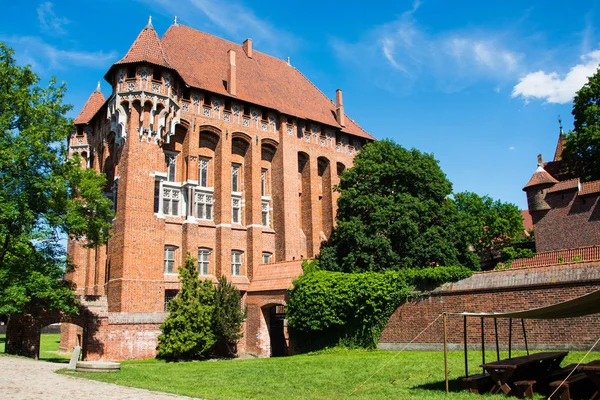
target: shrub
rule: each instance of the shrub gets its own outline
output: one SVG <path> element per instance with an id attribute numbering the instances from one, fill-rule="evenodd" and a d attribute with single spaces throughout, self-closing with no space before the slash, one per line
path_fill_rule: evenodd
<path id="1" fill-rule="evenodd" d="M 212 318 L 212 331 L 216 338 L 217 342 L 215 348 L 215 353 L 221 354 L 225 353 L 230 356 L 236 353 L 235 345 L 243 336 L 241 332 L 242 324 L 247 315 L 247 306 L 242 311 L 241 304 L 241 295 L 239 290 L 223 275 L 219 281 L 214 293 L 214 308 Z"/>
<path id="2" fill-rule="evenodd" d="M 382 273 L 368 272 L 355 274 L 317 270 L 314 265 L 294 282 L 294 286 L 289 292 L 289 300 L 286 311 L 289 329 L 299 352 L 339 345 L 354 347 L 375 348 L 381 333 L 394 310 L 406 299 L 415 286 L 426 287 L 437 286 L 445 282 L 459 280 L 470 276 L 472 272 L 464 267 L 442 267 L 418 269 L 406 269 Z"/>
<path id="3" fill-rule="evenodd" d="M 172 361 L 183 359 L 194 359 L 205 355 L 212 349 L 215 342 L 215 336 L 211 328 L 211 322 L 213 314 L 214 288 L 212 282 L 208 280 L 202 281 L 198 280 L 198 272 L 196 266 L 196 260 L 188 255 L 183 266 L 179 266 L 179 277 L 183 286 L 175 299 L 170 302 L 168 308 L 170 314 L 161 326 L 162 333 L 158 338 L 157 357 Z"/>

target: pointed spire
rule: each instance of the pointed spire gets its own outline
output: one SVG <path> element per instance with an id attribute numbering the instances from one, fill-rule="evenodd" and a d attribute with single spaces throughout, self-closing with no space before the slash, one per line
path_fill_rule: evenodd
<path id="1" fill-rule="evenodd" d="M 100 82 L 98 82 L 98 86 L 92 93 L 86 102 L 84 106 L 78 116 L 74 119 L 74 124 L 78 125 L 81 124 L 88 124 L 89 122 L 103 105 L 106 100 L 100 89 Z"/>
<path id="2" fill-rule="evenodd" d="M 554 157 L 553 161 L 558 161 L 562 160 L 562 153 L 564 149 L 566 141 L 566 136 L 563 130 L 562 121 L 559 114 L 558 118 L 559 126 L 559 137 L 558 139 Z"/>
<path id="3" fill-rule="evenodd" d="M 165 67 L 172 68 L 168 62 L 157 34 L 152 25 L 150 17 L 147 25 L 140 33 L 125 56 L 120 60 L 115 63 L 115 65 L 142 62 L 146 62 Z"/>

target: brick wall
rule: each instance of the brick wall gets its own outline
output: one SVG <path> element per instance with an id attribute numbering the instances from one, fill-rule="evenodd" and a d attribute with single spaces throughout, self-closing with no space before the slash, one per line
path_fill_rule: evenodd
<path id="1" fill-rule="evenodd" d="M 542 252 L 565 249 L 570 249 L 588 246 L 600 245 L 600 195 L 596 193 L 584 196 L 578 195 L 576 190 L 566 190 L 557 192 L 546 193 L 545 200 L 550 207 L 547 211 L 530 211 L 533 219 L 537 251 Z"/>
<path id="2" fill-rule="evenodd" d="M 391 317 L 379 341 L 379 348 L 397 349 L 414 340 L 408 348 L 440 349 L 443 342 L 442 322 L 441 318 L 429 328 L 424 329 L 443 312 L 451 313 L 470 312 L 499 312 L 523 310 L 540 307 L 571 299 L 590 292 L 600 289 L 600 263 L 588 263 L 515 270 L 480 273 L 457 283 L 444 285 L 430 296 L 411 300 L 399 307 Z M 600 336 L 600 314 L 583 317 L 554 320 L 525 320 L 527 337 L 530 348 L 551 348 L 588 349 Z M 448 338 L 451 348 L 462 348 L 463 338 L 463 316 L 449 314 L 448 319 Z M 469 344 L 475 346 L 481 344 L 481 323 L 479 318 L 468 318 L 467 332 Z M 508 343 L 509 321 L 501 318 L 498 322 L 499 341 L 505 348 Z M 520 320 L 513 320 L 513 346 L 522 348 L 524 342 Z M 486 347 L 490 349 L 495 345 L 493 320 L 488 318 L 485 322 Z M 424 330 L 420 337 L 415 339 Z"/>

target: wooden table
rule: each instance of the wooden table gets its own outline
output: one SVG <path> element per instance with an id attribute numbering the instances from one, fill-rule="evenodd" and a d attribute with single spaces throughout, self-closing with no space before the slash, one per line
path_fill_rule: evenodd
<path id="1" fill-rule="evenodd" d="M 597 389 L 590 399 L 594 400 L 600 398 L 600 375 L 599 377 L 600 369 L 600 360 L 596 360 L 588 363 L 577 366 L 577 371 L 585 373 L 588 378 L 596 385 Z"/>
<path id="2" fill-rule="evenodd" d="M 501 391 L 507 394 L 511 394 L 513 390 L 510 384 L 515 376 L 519 379 L 527 379 L 536 380 L 544 374 L 558 368 L 561 362 L 569 352 L 543 352 L 526 356 L 516 357 L 509 359 L 492 362 L 481 365 L 490 376 L 495 383 L 489 393 L 497 393 Z"/>

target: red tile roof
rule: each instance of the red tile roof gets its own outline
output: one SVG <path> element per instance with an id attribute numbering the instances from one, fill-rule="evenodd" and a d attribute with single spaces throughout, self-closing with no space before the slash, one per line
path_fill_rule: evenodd
<path id="1" fill-rule="evenodd" d="M 103 105 L 105 101 L 105 97 L 99 90 L 95 90 L 90 96 L 79 114 L 74 121 L 75 124 L 87 124 Z"/>
<path id="2" fill-rule="evenodd" d="M 579 178 L 573 178 L 575 179 L 564 180 L 566 181 L 561 181 L 557 183 L 552 187 L 548 190 L 549 193 L 554 192 L 573 189 L 578 189 L 580 183 Z"/>
<path id="3" fill-rule="evenodd" d="M 523 189 L 524 190 L 531 187 L 544 184 L 554 184 L 559 182 L 554 178 L 547 172 L 546 172 L 542 166 L 538 166 L 538 167 L 527 184 L 525 186 Z"/>
<path id="4" fill-rule="evenodd" d="M 303 273 L 302 264 L 301 260 L 292 261 L 260 265 L 255 269 L 252 281 L 248 289 L 249 292 L 256 291 L 262 291 L 286 289 L 293 287 L 292 281 Z"/>
<path id="5" fill-rule="evenodd" d="M 254 50 L 252 59 L 247 56 L 241 45 L 216 37 L 183 25 L 170 27 L 160 41 L 170 64 L 182 77 L 188 85 L 226 96 L 230 96 L 222 83 L 228 79 L 228 68 L 229 58 L 227 53 L 230 49 L 236 51 L 237 89 L 236 97 L 241 100 L 276 110 L 286 114 L 340 128 L 344 132 L 368 139 L 375 139 L 349 118 L 346 118 L 346 126 L 342 128 L 335 118 L 335 104 L 295 68 L 291 66 L 285 61 Z"/>
<path id="6" fill-rule="evenodd" d="M 125 56 L 120 60 L 115 63 L 115 65 L 142 62 L 147 62 L 164 67 L 171 68 L 164 52 L 157 34 L 151 24 L 148 24 L 140 33 Z"/>
<path id="7" fill-rule="evenodd" d="M 595 180 L 597 181 L 586 182 L 582 183 L 581 188 L 579 195 L 585 195 L 589 194 L 598 193 L 600 192 L 600 180 Z"/>

